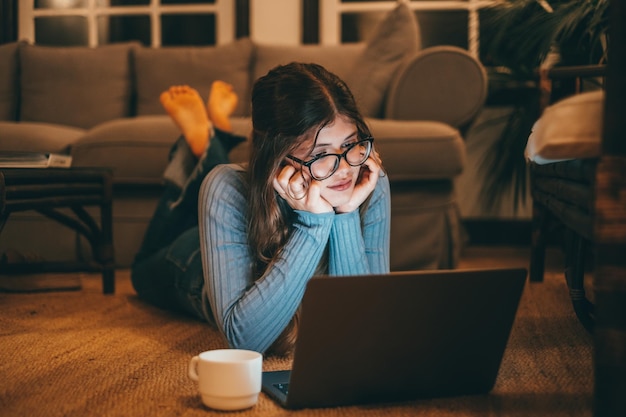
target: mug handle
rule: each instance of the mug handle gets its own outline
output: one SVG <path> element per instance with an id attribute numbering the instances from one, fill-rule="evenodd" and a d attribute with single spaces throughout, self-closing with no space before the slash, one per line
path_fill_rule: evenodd
<path id="1" fill-rule="evenodd" d="M 197 365 L 199 360 L 199 356 L 193 356 L 189 362 L 188 375 L 192 380 L 197 382 L 199 380 L 199 376 L 197 372 Z"/>

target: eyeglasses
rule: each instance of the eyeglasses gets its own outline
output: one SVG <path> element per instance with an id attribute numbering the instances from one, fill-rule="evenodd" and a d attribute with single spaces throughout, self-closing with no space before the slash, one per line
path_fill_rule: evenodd
<path id="1" fill-rule="evenodd" d="M 347 149 L 341 154 L 326 154 L 320 155 L 308 161 L 304 161 L 290 155 L 286 157 L 308 168 L 313 179 L 320 181 L 328 178 L 334 174 L 339 167 L 341 158 L 344 158 L 349 165 L 354 167 L 362 165 L 366 161 L 370 155 L 374 138 L 369 137 L 349 145 Z"/>

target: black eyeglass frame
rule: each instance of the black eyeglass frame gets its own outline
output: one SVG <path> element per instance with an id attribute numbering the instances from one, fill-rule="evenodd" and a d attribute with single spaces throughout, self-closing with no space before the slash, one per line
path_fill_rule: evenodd
<path id="1" fill-rule="evenodd" d="M 333 153 L 320 155 L 308 161 L 304 161 L 296 157 L 287 154 L 287 158 L 298 163 L 302 166 L 307 167 L 312 178 L 318 181 L 321 181 L 327 179 L 335 173 L 339 167 L 341 159 L 345 159 L 348 164 L 354 167 L 361 166 L 369 157 L 373 148 L 374 137 L 366 137 L 352 144 L 341 154 L 335 154 Z M 319 159 L 330 156 L 335 156 L 336 158 L 334 167 L 327 176 L 321 177 L 321 178 L 314 175 L 310 166 Z M 361 163 L 357 164 L 353 164 L 348 161 L 346 157 L 348 152 L 358 145 L 364 142 L 369 142 L 370 145 L 367 154 Z"/>

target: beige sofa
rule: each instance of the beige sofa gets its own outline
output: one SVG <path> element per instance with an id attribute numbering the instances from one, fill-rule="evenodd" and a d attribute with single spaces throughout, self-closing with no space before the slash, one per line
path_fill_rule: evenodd
<path id="1" fill-rule="evenodd" d="M 114 243 L 117 266 L 128 267 L 138 247 L 159 195 L 169 150 L 180 133 L 159 104 L 158 95 L 172 84 L 189 84 L 206 97 L 212 80 L 221 79 L 232 84 L 241 98 L 234 120 L 235 131 L 247 136 L 250 130 L 249 98 L 252 82 L 277 64 L 293 61 L 317 62 L 335 72 L 348 82 L 366 115 L 391 182 L 392 202 L 391 265 L 394 270 L 451 267 L 456 265 L 460 243 L 460 228 L 452 180 L 462 171 L 465 161 L 465 148 L 461 133 L 481 109 L 486 96 L 486 75 L 480 63 L 463 50 L 451 47 L 439 47 L 420 50 L 418 42 L 391 42 L 383 36 L 368 43 L 331 46 L 285 46 L 256 44 L 249 39 L 240 39 L 230 44 L 212 47 L 176 47 L 153 49 L 134 43 L 115 44 L 94 48 L 37 46 L 22 42 L 0 45 L 0 151 L 22 150 L 72 153 L 74 166 L 109 166 L 114 172 Z M 36 213 L 13 213 L 0 236 L 0 252 L 9 249 L 35 253 L 50 260 L 89 256 L 88 245 L 71 231 Z M 233 151 L 232 159 L 237 162 L 246 160 L 247 150 L 245 143 Z"/>

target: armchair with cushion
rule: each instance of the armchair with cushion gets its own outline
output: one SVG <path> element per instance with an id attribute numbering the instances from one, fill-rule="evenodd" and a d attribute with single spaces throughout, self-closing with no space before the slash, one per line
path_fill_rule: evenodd
<path id="1" fill-rule="evenodd" d="M 590 250 L 594 242 L 594 196 L 596 188 L 596 170 L 601 152 L 602 130 L 604 114 L 605 91 L 597 85 L 598 78 L 602 86 L 606 66 L 583 66 L 579 67 L 556 67 L 545 74 L 543 85 L 548 86 L 546 93 L 550 95 L 547 101 L 552 104 L 545 108 L 541 116 L 536 122 L 527 144 L 526 155 L 529 162 L 533 202 L 531 255 L 530 264 L 530 281 L 543 281 L 546 246 L 549 232 L 556 229 L 561 230 L 565 256 L 564 273 L 574 310 L 583 325 L 591 331 L 594 320 L 594 306 L 585 293 L 585 273 L 589 270 Z M 593 79 L 592 88 L 584 90 L 585 79 Z M 552 89 L 553 82 L 569 87 Z"/>

